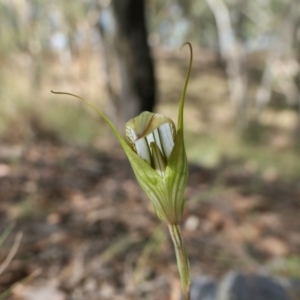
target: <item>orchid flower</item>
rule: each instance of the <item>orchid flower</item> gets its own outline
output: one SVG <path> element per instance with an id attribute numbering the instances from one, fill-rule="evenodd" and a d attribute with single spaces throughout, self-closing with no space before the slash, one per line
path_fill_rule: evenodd
<path id="1" fill-rule="evenodd" d="M 128 121 L 125 127 L 125 139 L 110 120 L 100 110 L 87 100 L 71 93 L 57 92 L 52 92 L 56 94 L 64 94 L 73 96 L 82 100 L 92 107 L 104 120 L 112 130 L 123 148 L 129 160 L 138 182 L 150 200 L 156 213 L 161 220 L 165 221 L 168 225 L 175 248 L 178 267 L 181 279 L 185 300 L 190 299 L 189 292 L 190 287 L 189 272 L 189 264 L 184 245 L 181 236 L 179 225 L 183 212 L 185 201 L 184 196 L 184 192 L 188 176 L 188 168 L 184 142 L 183 127 L 183 114 L 186 91 L 192 64 L 192 48 L 190 44 L 186 43 L 189 47 L 191 56 L 188 71 L 179 105 L 177 128 L 172 120 L 164 115 L 148 112 L 143 112 L 138 116 Z"/>

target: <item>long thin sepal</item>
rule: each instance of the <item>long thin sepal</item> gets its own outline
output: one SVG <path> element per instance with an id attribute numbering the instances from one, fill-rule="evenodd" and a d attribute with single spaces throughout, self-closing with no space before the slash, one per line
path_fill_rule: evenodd
<path id="1" fill-rule="evenodd" d="M 68 95 L 79 99 L 86 103 L 96 111 L 104 120 L 109 126 L 112 130 L 123 147 L 124 149 L 123 143 L 125 143 L 127 147 L 127 145 L 122 137 L 119 132 L 113 124 L 107 117 L 106 115 L 101 112 L 98 108 L 89 101 L 87 100 L 86 99 L 74 94 L 66 92 L 56 92 L 51 90 L 52 94 Z M 126 151 L 125 148 L 124 150 Z"/>
<path id="2" fill-rule="evenodd" d="M 167 188 L 168 193 L 172 203 L 173 211 L 172 219 L 173 223 L 179 222 L 181 218 L 183 212 L 184 204 L 184 190 L 187 182 L 188 176 L 188 168 L 186 155 L 184 143 L 183 124 L 183 115 L 186 92 L 188 83 L 190 77 L 193 55 L 191 43 L 187 43 L 183 45 L 189 46 L 190 52 L 190 58 L 188 71 L 181 96 L 178 114 L 178 126 L 177 135 L 175 141 L 175 145 L 169 158 L 165 174 L 165 181 Z"/>
<path id="3" fill-rule="evenodd" d="M 178 129 L 183 129 L 183 117 L 184 105 L 186 93 L 187 87 L 189 80 L 192 66 L 193 56 L 193 52 L 191 44 L 189 42 L 185 42 L 181 49 L 186 45 L 189 47 L 190 51 L 190 59 L 189 63 L 188 72 L 185 81 L 183 90 L 180 101 L 178 116 L 178 125 L 177 123 Z"/>
<path id="4" fill-rule="evenodd" d="M 88 104 L 91 107 L 100 115 L 109 126 L 112 130 L 116 136 L 124 150 L 129 160 L 138 181 L 142 188 L 148 196 L 151 201 L 155 211 L 160 218 L 168 222 L 168 217 L 164 203 L 163 199 L 165 198 L 164 196 L 165 190 L 162 184 L 161 178 L 157 172 L 146 162 L 133 151 L 123 138 L 112 122 L 108 119 L 106 115 L 101 112 L 97 107 L 87 100 L 77 95 L 71 93 L 63 92 L 58 92 L 50 91 L 55 94 L 67 95 L 72 96 L 81 100 Z"/>

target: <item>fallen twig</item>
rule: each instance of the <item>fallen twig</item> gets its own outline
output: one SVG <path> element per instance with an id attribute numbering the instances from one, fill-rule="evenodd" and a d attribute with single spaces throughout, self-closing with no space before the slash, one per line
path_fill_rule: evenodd
<path id="1" fill-rule="evenodd" d="M 13 246 L 12 247 L 9 252 L 8 256 L 6 258 L 0 266 L 0 275 L 2 274 L 9 265 L 16 253 L 20 245 L 21 240 L 23 235 L 24 234 L 20 232 L 16 235 Z"/>

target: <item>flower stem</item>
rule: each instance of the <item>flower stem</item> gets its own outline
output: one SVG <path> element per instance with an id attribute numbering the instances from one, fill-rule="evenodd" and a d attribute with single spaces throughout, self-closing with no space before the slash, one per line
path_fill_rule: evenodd
<path id="1" fill-rule="evenodd" d="M 168 225 L 170 233 L 170 234 L 172 238 L 175 250 L 178 268 L 181 280 L 182 290 L 183 290 L 184 300 L 190 300 L 190 275 L 189 262 L 185 247 L 182 238 L 180 228 L 178 224 L 170 224 Z"/>

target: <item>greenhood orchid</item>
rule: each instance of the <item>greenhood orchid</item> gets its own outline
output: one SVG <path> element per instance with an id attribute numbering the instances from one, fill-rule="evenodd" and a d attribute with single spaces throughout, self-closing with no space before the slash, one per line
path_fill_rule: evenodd
<path id="1" fill-rule="evenodd" d="M 169 118 L 162 115 L 149 112 L 144 112 L 127 122 L 125 128 L 125 140 L 111 121 L 100 110 L 87 100 L 71 93 L 52 92 L 56 94 L 67 94 L 78 98 L 82 100 L 92 107 L 104 120 L 112 130 L 123 148 L 129 160 L 136 177 L 140 185 L 149 198 L 159 218 L 167 223 L 175 246 L 177 261 L 182 283 L 184 294 L 184 299 L 189 299 L 189 265 L 188 260 L 181 236 L 179 225 L 183 212 L 185 202 L 184 197 L 184 192 L 188 176 L 188 167 L 184 143 L 183 128 L 183 115 L 185 98 L 188 81 L 190 76 L 192 61 L 192 48 L 190 44 L 186 43 L 190 49 L 190 60 L 189 67 L 180 101 L 178 115 L 177 130 L 173 121 Z"/>
<path id="2" fill-rule="evenodd" d="M 144 112 L 127 122 L 125 130 L 126 136 L 126 141 L 122 136 L 111 121 L 97 108 L 87 100 L 73 94 L 60 92 L 52 92 L 58 94 L 65 94 L 77 97 L 90 105 L 105 121 L 113 131 L 123 148 L 130 162 L 137 179 L 139 183 L 151 201 L 154 208 L 159 218 L 170 224 L 178 224 L 182 216 L 184 205 L 184 192 L 188 174 L 187 161 L 184 144 L 183 133 L 183 115 L 185 96 L 191 69 L 192 59 L 192 50 L 189 67 L 182 94 L 180 101 L 178 114 L 177 131 L 173 121 L 167 117 L 162 115 L 148 112 Z M 191 45 L 187 43 L 191 50 Z"/>
<path id="3" fill-rule="evenodd" d="M 172 120 L 164 116 L 147 112 L 144 112 L 136 118 L 130 120 L 126 125 L 126 137 L 131 149 L 146 163 L 143 163 L 143 169 L 133 167 L 135 173 L 138 181 L 150 199 L 156 212 L 160 218 L 170 224 L 177 224 L 180 220 L 183 211 L 184 201 L 183 195 L 187 177 L 187 163 L 183 141 L 182 131 L 176 132 L 174 124 Z"/>

